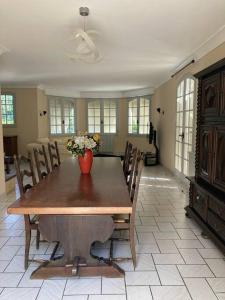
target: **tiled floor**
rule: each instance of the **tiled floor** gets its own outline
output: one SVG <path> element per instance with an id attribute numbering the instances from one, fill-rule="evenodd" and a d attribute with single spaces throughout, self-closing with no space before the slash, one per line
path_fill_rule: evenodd
<path id="1" fill-rule="evenodd" d="M 218 250 L 211 240 L 201 238 L 201 230 L 194 221 L 185 217 L 184 207 L 186 203 L 186 197 L 177 181 L 163 167 L 150 167 L 144 169 L 140 188 L 136 221 L 137 242 L 136 246 L 137 254 L 137 267 L 135 271 L 130 261 L 119 263 L 126 271 L 125 278 L 112 279 L 108 278 L 77 278 L 44 280 L 30 280 L 30 275 L 37 265 L 33 262 L 25 273 L 23 266 L 24 235 L 23 219 L 18 216 L 6 215 L 6 208 L 15 198 L 15 194 L 11 194 L 7 198 L 0 201 L 0 300 L 12 300 L 16 299 L 29 300 L 88 300 L 148 300 L 152 299 L 159 300 L 202 300 L 225 299 L 225 262 L 223 254 Z M 35 250 L 35 244 L 31 248 L 31 257 L 39 258 L 41 257 L 48 258 L 53 246 L 43 242 L 39 250 Z M 115 255 L 122 256 L 130 255 L 129 243 L 121 242 L 115 245 Z M 102 256 L 108 256 L 108 242 L 104 245 L 97 245 L 94 251 Z"/>

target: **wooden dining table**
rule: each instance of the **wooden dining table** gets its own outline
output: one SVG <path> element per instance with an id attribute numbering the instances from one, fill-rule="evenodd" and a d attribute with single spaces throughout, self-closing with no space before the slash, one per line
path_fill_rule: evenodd
<path id="1" fill-rule="evenodd" d="M 120 159 L 116 157 L 95 157 L 93 163 L 91 173 L 87 175 L 81 175 L 76 157 L 70 157 L 61 163 L 61 165 L 11 205 L 8 208 L 8 214 L 34 215 L 39 215 L 39 225 L 40 231 L 44 239 L 50 242 L 58 241 L 63 247 L 64 253 L 61 258 L 44 262 L 32 273 L 31 278 L 44 279 L 57 276 L 95 276 L 120 277 L 124 275 L 123 271 L 120 267 L 109 260 L 95 257 L 91 253 L 92 244 L 97 241 L 103 243 L 110 238 L 114 230 L 114 224 L 112 216 L 115 214 L 130 214 L 133 210 L 124 176 Z"/>

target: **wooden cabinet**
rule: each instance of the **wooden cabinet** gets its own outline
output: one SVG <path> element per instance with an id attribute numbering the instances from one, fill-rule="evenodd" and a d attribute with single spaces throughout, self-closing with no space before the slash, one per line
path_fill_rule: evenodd
<path id="1" fill-rule="evenodd" d="M 18 155 L 17 144 L 17 136 L 4 136 L 3 139 L 3 144 L 5 156 L 13 157 L 14 154 Z"/>
<path id="2" fill-rule="evenodd" d="M 211 182 L 212 165 L 213 147 L 213 129 L 210 127 L 206 127 L 204 126 L 200 128 L 200 132 L 199 155 L 199 174 L 197 174 L 208 182 Z"/>
<path id="3" fill-rule="evenodd" d="M 189 215 L 194 217 L 196 221 L 200 224 L 205 232 L 210 235 L 219 246 L 225 251 L 225 59 L 194 75 L 199 79 L 197 123 L 196 146 L 196 166 L 195 177 L 190 179 L 191 183 L 190 188 L 190 199 L 188 207 L 186 208 Z"/>
<path id="4" fill-rule="evenodd" d="M 223 127 L 216 127 L 214 133 L 214 152 L 213 167 L 213 184 L 220 189 L 225 192 L 225 126 L 221 126 Z"/>
<path id="5" fill-rule="evenodd" d="M 204 115 L 217 115 L 219 114 L 220 104 L 220 73 L 218 73 L 205 78 L 202 81 L 202 96 L 200 102 L 201 100 L 201 113 Z"/>

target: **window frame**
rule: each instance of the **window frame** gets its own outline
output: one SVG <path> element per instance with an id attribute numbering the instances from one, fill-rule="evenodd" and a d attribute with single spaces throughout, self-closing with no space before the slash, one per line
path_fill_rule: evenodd
<path id="1" fill-rule="evenodd" d="M 145 95 L 141 96 L 136 96 L 127 98 L 127 134 L 130 136 L 142 137 L 149 133 L 139 133 L 140 119 L 140 99 L 143 98 L 148 99 L 149 101 L 149 125 L 150 127 L 151 117 L 151 95 Z M 137 99 L 137 125 L 138 129 L 137 133 L 129 133 L 129 102 L 136 99 Z"/>
<path id="2" fill-rule="evenodd" d="M 177 112 L 178 98 L 182 98 L 183 102 L 182 104 L 183 106 L 182 112 L 183 114 L 182 129 L 184 129 L 187 127 L 185 123 L 186 118 L 185 114 L 188 112 L 192 111 L 193 112 L 193 116 L 192 133 L 191 150 L 194 154 L 195 156 L 195 150 L 196 128 L 196 123 L 197 101 L 197 96 L 198 82 L 194 76 L 192 74 L 188 73 L 181 77 L 179 81 L 176 86 L 176 117 L 174 133 L 174 167 L 175 173 L 178 177 L 179 175 L 184 180 L 186 177 L 191 175 L 188 173 L 190 169 L 190 162 L 189 157 L 185 158 L 184 157 L 184 144 L 189 145 L 190 145 L 188 141 L 188 143 L 183 140 L 182 141 L 182 152 L 180 157 L 181 161 L 181 171 L 179 171 L 176 167 L 176 158 L 177 154 L 176 149 L 176 145 L 177 141 L 176 137 L 177 123 L 177 113 L 181 112 L 182 111 Z M 186 110 L 185 107 L 185 96 L 192 94 L 193 94 L 193 107 L 190 111 L 190 109 Z M 190 79 L 194 81 L 194 88 L 192 92 L 187 93 L 187 80 L 189 80 Z M 185 175 L 184 172 L 184 161 L 185 159 L 188 163 L 188 167 L 187 172 L 189 175 Z M 178 97 L 178 90 L 182 82 L 183 82 L 183 90 L 182 95 Z"/>
<path id="3" fill-rule="evenodd" d="M 16 98 L 15 93 L 11 92 L 2 92 L 4 93 L 0 93 L 1 97 L 3 95 L 8 95 L 13 96 L 13 110 L 14 120 L 14 124 L 4 124 L 2 123 L 3 128 L 15 128 L 17 125 L 16 110 Z M 1 102 L 1 108 L 0 106 L 1 112 L 1 120 L 2 118 L 2 99 Z"/>
<path id="4" fill-rule="evenodd" d="M 86 108 L 86 117 L 87 115 L 86 124 L 88 134 L 94 134 L 89 132 L 88 108 L 88 103 L 93 102 L 97 100 L 100 102 L 100 132 L 95 132 L 103 135 L 118 135 L 118 120 L 119 122 L 118 115 L 118 111 L 119 113 L 118 106 L 118 100 L 120 99 L 114 98 L 89 98 L 85 100 L 87 101 Z M 102 124 L 102 120 L 104 120 L 104 101 L 106 100 L 110 100 L 115 101 L 116 105 L 116 132 L 114 133 L 105 133 L 104 130 L 104 121 Z"/>
<path id="5" fill-rule="evenodd" d="M 56 137 L 64 136 L 68 136 L 75 135 L 77 131 L 77 127 L 76 104 L 76 99 L 68 97 L 64 97 L 58 96 L 47 95 L 48 101 L 48 126 L 49 136 Z M 61 127 L 62 133 L 55 133 L 57 134 L 51 133 L 51 120 L 50 107 L 50 103 L 51 99 L 60 101 L 61 113 Z M 74 133 L 65 133 L 65 122 L 63 125 L 62 121 L 64 120 L 64 103 L 66 102 L 68 101 L 73 104 L 74 110 Z"/>

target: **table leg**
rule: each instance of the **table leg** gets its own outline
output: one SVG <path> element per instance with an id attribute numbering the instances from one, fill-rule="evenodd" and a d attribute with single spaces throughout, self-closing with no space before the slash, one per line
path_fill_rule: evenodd
<path id="1" fill-rule="evenodd" d="M 40 278 L 44 279 L 57 276 L 95 276 L 120 277 L 124 275 L 124 271 L 115 264 L 110 262 L 99 261 L 92 257 L 90 252 L 92 243 L 96 241 L 104 242 L 108 240 L 112 234 L 114 229 L 114 222 L 110 216 L 81 216 L 59 215 L 40 215 L 39 226 L 43 238 L 51 242 L 58 240 L 63 247 L 64 253 L 63 257 L 57 260 L 46 262 L 43 264 L 36 270 L 32 273 L 31 278 Z"/>

